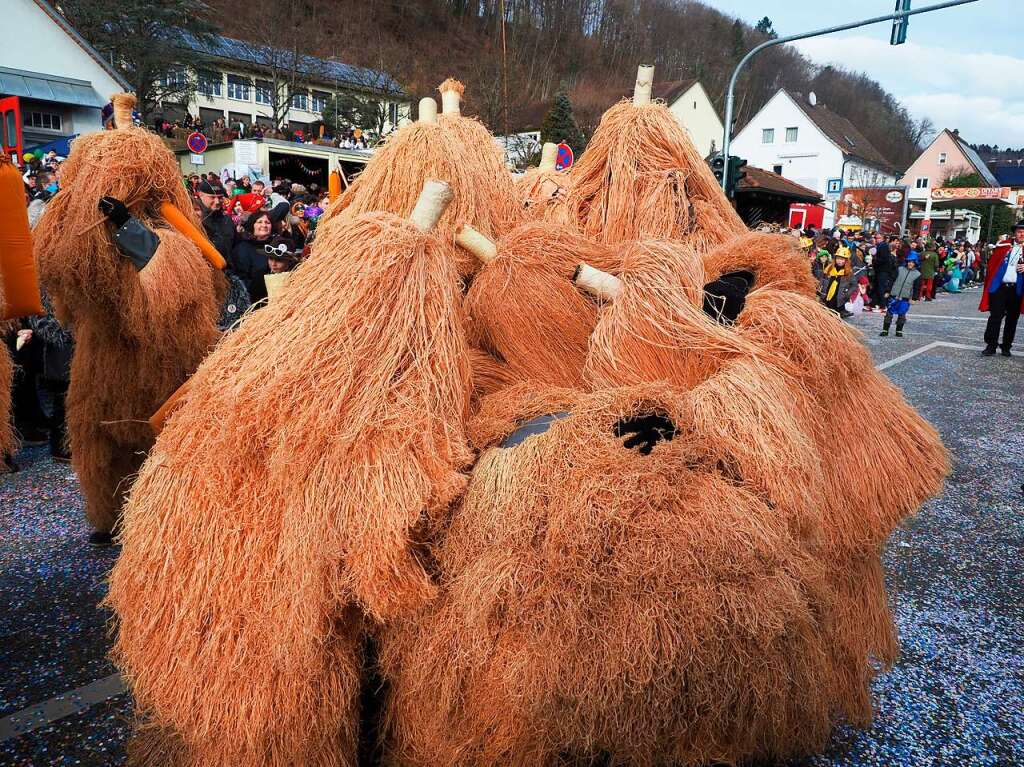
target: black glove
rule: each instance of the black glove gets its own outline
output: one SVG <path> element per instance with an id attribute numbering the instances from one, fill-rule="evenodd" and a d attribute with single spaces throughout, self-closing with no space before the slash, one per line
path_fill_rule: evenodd
<path id="1" fill-rule="evenodd" d="M 623 446 L 628 449 L 637 449 L 643 455 L 649 455 L 656 444 L 661 441 L 671 441 L 675 434 L 675 425 L 671 420 L 664 416 L 656 414 L 634 416 L 622 419 L 615 424 L 613 431 L 616 437 L 624 437 Z"/>
<path id="2" fill-rule="evenodd" d="M 100 211 L 114 224 L 116 228 L 120 228 L 127 222 L 130 217 L 130 212 L 123 202 L 111 196 L 106 196 L 100 199 L 98 206 Z"/>
<path id="3" fill-rule="evenodd" d="M 716 280 L 704 286 L 704 312 L 709 316 L 722 324 L 734 322 L 744 307 L 746 296 L 754 281 L 754 276 L 749 272 L 742 271 L 724 274 Z"/>

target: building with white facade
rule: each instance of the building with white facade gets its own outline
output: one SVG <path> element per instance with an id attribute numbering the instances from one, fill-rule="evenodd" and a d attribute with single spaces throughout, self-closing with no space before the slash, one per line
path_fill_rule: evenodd
<path id="1" fill-rule="evenodd" d="M 168 73 L 169 78 L 193 78 L 196 82 L 196 96 L 189 105 L 162 103 L 164 117 L 172 120 L 182 118 L 186 111 L 208 125 L 221 118 L 229 125 L 262 125 L 273 128 L 274 101 L 283 107 L 278 110 L 278 123 L 293 130 L 303 128 L 321 119 L 322 112 L 332 95 L 342 92 L 354 94 L 379 106 L 381 117 L 381 126 L 360 126 L 366 130 L 385 134 L 411 115 L 411 102 L 400 86 L 388 73 L 349 65 L 335 60 L 304 56 L 288 65 L 292 53 L 217 35 L 207 43 L 185 34 L 183 44 L 202 58 L 198 66 L 185 58 L 180 69 Z M 296 83 L 290 88 L 281 81 L 291 79 L 294 73 Z M 278 75 L 275 83 L 274 74 L 276 68 Z"/>
<path id="2" fill-rule="evenodd" d="M 780 89 L 732 140 L 731 154 L 745 158 L 749 165 L 773 172 L 821 194 L 825 199 L 824 227 L 834 226 L 836 206 L 844 187 L 890 186 L 896 183 L 898 176 L 892 165 L 861 133 L 850 121 L 835 114 L 811 94 L 807 97 Z"/>
<path id="3" fill-rule="evenodd" d="M 6 0 L 3 4 L 3 23 L 0 27 L 0 98 L 16 108 L 17 125 L 14 109 L 5 107 L 3 145 L 7 149 L 14 146 L 19 128 L 22 150 L 51 145 L 63 154 L 67 143 L 73 136 L 102 128 L 101 111 L 113 93 L 124 91 L 129 86 L 114 68 L 68 24 L 66 20 L 44 0 Z"/>

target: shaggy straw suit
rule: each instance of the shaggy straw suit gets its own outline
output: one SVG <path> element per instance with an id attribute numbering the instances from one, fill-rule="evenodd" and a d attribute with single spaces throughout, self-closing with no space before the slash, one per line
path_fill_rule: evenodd
<path id="1" fill-rule="evenodd" d="M 76 341 L 67 400 L 68 430 L 74 467 L 86 499 L 86 514 L 94 529 L 107 532 L 115 529 L 126 492 L 154 440 L 147 420 L 199 365 L 218 339 L 217 318 L 226 283 L 188 239 L 167 225 L 158 211 L 165 200 L 191 215 L 192 206 L 183 186 L 177 161 L 157 136 L 141 128 L 130 127 L 131 96 L 118 100 L 119 128 L 80 137 L 62 168 L 61 191 L 52 199 L 34 232 L 34 250 L 42 283 L 53 300 L 59 321 L 72 330 Z M 110 227 L 97 206 L 102 196 L 116 197 L 160 238 L 159 248 L 141 272 L 116 249 Z"/>

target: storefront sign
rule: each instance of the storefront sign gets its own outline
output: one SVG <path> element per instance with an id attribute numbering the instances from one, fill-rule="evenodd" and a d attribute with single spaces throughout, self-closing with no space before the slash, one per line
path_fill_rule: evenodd
<path id="1" fill-rule="evenodd" d="M 1007 187 L 995 188 L 983 187 L 981 188 L 936 188 L 931 190 L 931 200 L 940 202 L 958 200 L 968 201 L 975 200 L 1008 200 L 1012 191 Z"/>

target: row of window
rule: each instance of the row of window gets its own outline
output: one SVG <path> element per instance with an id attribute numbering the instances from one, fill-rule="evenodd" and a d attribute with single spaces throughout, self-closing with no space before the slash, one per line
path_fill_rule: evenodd
<path id="1" fill-rule="evenodd" d="M 786 143 L 794 143 L 798 141 L 798 127 L 787 127 L 785 130 L 785 139 Z M 771 128 L 762 130 L 762 144 L 773 144 L 775 141 L 775 129 Z"/>
<path id="2" fill-rule="evenodd" d="M 253 79 L 244 76 L 228 74 L 226 78 L 226 90 L 227 98 L 239 101 L 254 101 L 258 104 L 273 105 L 273 83 L 267 80 Z M 304 91 L 291 94 L 290 107 L 303 111 L 322 112 L 330 97 L 329 93 L 315 90 L 311 94 Z M 222 97 L 225 82 L 220 73 L 200 71 L 197 76 L 197 93 L 209 97 Z M 166 87 L 183 87 L 186 83 L 186 72 L 182 68 L 170 72 L 162 78 L 162 84 Z"/>
<path id="3" fill-rule="evenodd" d="M 62 130 L 62 119 L 59 114 L 38 112 L 23 112 L 23 126 L 58 131 Z"/>

